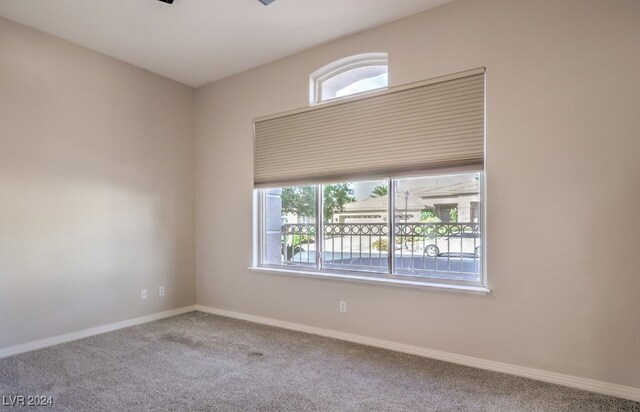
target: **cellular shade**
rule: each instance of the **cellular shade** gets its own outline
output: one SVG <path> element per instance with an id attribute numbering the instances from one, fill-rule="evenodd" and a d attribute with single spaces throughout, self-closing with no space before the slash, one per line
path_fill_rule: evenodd
<path id="1" fill-rule="evenodd" d="M 379 178 L 451 167 L 482 166 L 484 159 L 484 68 L 392 89 L 369 96 L 316 106 L 284 114 L 254 120 L 254 187 L 271 187 L 310 182 L 324 182 L 368 177 Z"/>

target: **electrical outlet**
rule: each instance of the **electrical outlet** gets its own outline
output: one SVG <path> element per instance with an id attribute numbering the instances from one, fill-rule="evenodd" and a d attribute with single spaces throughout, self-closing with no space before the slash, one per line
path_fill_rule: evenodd
<path id="1" fill-rule="evenodd" d="M 347 311 L 347 302 L 345 301 L 340 301 L 339 304 L 339 311 L 342 313 L 346 313 Z"/>
<path id="2" fill-rule="evenodd" d="M 160 286 L 159 289 L 159 295 L 160 297 L 165 296 L 165 288 L 164 286 Z"/>
<path id="3" fill-rule="evenodd" d="M 147 298 L 147 289 L 142 289 L 140 293 L 141 300 L 146 300 Z"/>

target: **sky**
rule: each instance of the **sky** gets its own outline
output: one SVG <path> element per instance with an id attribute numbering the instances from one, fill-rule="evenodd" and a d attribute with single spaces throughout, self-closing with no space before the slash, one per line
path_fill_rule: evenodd
<path id="1" fill-rule="evenodd" d="M 363 79 L 350 84 L 336 92 L 335 97 L 342 97 L 362 92 L 380 88 L 388 86 L 388 73 L 384 73 L 377 76 L 372 77 Z"/>

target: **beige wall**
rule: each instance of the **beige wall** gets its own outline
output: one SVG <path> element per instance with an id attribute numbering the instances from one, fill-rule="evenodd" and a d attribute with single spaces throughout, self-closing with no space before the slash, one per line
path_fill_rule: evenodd
<path id="1" fill-rule="evenodd" d="M 0 18 L 0 348 L 175 308 L 195 304 L 194 250 L 193 89 L 126 64 Z M 149 288 L 149 300 L 141 302 L 139 290 Z M 159 299 L 157 289 L 161 285 L 166 286 L 166 297 Z"/>
<path id="2" fill-rule="evenodd" d="M 636 212 L 640 196 L 640 80 L 640 2 L 633 0 L 598 1 L 576 0 L 459 0 L 442 7 L 336 41 L 196 90 L 196 231 L 197 303 L 204 305 L 359 334 L 461 354 L 621 384 L 640 387 L 640 214 Z M 252 118 L 305 106 L 308 102 L 308 74 L 334 60 L 357 53 L 388 51 L 392 84 L 397 85 L 482 66 L 487 66 L 487 144 L 488 276 L 492 294 L 485 296 L 253 273 L 247 270 L 252 260 Z M 338 299 L 348 300 L 349 313 L 338 313 Z"/>

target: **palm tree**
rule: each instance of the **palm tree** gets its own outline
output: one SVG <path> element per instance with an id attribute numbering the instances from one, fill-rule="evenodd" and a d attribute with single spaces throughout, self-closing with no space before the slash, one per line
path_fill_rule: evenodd
<path id="1" fill-rule="evenodd" d="M 380 185 L 373 188 L 371 196 L 373 198 L 387 195 L 388 193 L 388 187 L 385 185 Z"/>

